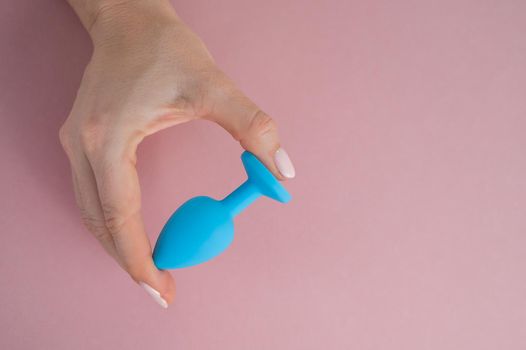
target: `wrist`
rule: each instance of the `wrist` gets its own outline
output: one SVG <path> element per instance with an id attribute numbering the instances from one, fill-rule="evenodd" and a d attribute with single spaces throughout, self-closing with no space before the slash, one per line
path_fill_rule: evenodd
<path id="1" fill-rule="evenodd" d="M 146 1 L 138 0 L 68 0 L 92 39 L 95 46 L 98 42 L 107 40 L 108 37 L 123 36 L 126 32 L 133 33 L 137 33 L 152 27 L 159 27 L 166 23 L 179 20 L 169 0 L 150 0 Z"/>

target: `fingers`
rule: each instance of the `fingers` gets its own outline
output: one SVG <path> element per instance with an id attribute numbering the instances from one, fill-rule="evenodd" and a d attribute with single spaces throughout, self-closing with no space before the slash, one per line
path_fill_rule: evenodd
<path id="1" fill-rule="evenodd" d="M 119 264 L 120 262 L 113 240 L 106 227 L 97 191 L 96 182 L 89 164 L 85 157 L 81 156 L 79 160 L 74 160 L 75 164 L 71 166 L 72 170 L 73 184 L 77 205 L 80 209 L 82 221 L 86 227 L 95 237 L 101 244 L 108 254 L 114 258 Z"/>
<path id="2" fill-rule="evenodd" d="M 276 124 L 274 120 L 260 109 L 257 105 L 248 98 L 231 82 L 224 78 L 218 86 L 212 89 L 210 93 L 213 107 L 210 113 L 204 117 L 217 123 L 229 132 L 235 139 L 239 141 L 242 147 L 256 155 L 276 177 L 282 180 L 295 177 L 295 169 L 286 151 L 281 147 Z"/>
<path id="3" fill-rule="evenodd" d="M 166 307 L 173 301 L 175 294 L 175 283 L 169 272 L 157 270 L 152 259 L 152 251 L 149 239 L 145 232 L 140 209 L 141 202 L 139 181 L 135 166 L 135 150 L 127 150 L 125 146 L 109 145 L 110 152 L 106 151 L 102 153 L 95 152 L 88 156 L 96 179 L 98 194 L 106 227 L 113 240 L 116 252 L 124 268 L 136 282 L 140 284 L 162 307 Z"/>
<path id="4" fill-rule="evenodd" d="M 110 256 L 120 263 L 112 238 L 107 229 L 104 223 L 104 218 L 99 201 L 96 183 L 91 167 L 80 146 L 77 141 L 72 139 L 63 127 L 60 133 L 60 140 L 64 150 L 67 155 L 70 162 L 74 190 L 76 202 L 80 210 L 82 221 L 88 230 L 93 234 Z"/>
<path id="5" fill-rule="evenodd" d="M 115 157 L 120 152 L 110 145 L 103 150 L 92 147 L 84 147 L 82 142 L 69 136 L 64 127 L 60 134 L 61 143 L 68 156 L 71 164 L 76 201 L 81 211 L 82 219 L 89 231 L 93 233 L 105 249 L 130 275 L 139 284 L 163 307 L 167 307 L 174 299 L 175 291 L 175 284 L 171 275 L 165 271 L 159 271 L 155 266 L 151 257 L 151 246 L 144 229 L 140 211 L 140 194 L 138 178 L 132 158 Z"/>

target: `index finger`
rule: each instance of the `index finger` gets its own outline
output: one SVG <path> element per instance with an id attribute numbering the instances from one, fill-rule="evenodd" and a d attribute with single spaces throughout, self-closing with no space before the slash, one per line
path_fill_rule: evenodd
<path id="1" fill-rule="evenodd" d="M 129 151 L 125 149 L 121 152 L 116 151 L 116 147 L 111 147 L 112 152 L 106 152 L 99 156 L 89 156 L 97 183 L 97 188 L 106 226 L 113 239 L 116 251 L 125 269 L 135 281 L 142 285 L 146 284 L 149 288 L 145 288 L 154 298 L 160 297 L 159 303 L 163 306 L 172 302 L 175 292 L 175 283 L 169 272 L 158 270 L 153 262 L 151 244 L 145 231 L 141 211 L 141 197 L 139 180 L 135 165 L 135 150 Z"/>

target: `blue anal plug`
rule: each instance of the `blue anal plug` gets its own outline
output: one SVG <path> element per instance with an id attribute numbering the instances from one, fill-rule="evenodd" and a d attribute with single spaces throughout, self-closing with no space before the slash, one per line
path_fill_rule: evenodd
<path id="1" fill-rule="evenodd" d="M 160 234 L 153 253 L 153 259 L 158 269 L 172 269 L 188 267 L 205 262 L 221 254 L 231 243 L 234 237 L 234 229 L 233 218 L 241 212 L 258 198 L 263 195 L 283 203 L 290 201 L 291 197 L 287 191 L 265 166 L 251 152 L 244 152 L 241 158 L 249 179 L 222 200 L 217 200 L 204 196 L 195 197 L 189 200 L 177 209 L 167 222 Z"/>

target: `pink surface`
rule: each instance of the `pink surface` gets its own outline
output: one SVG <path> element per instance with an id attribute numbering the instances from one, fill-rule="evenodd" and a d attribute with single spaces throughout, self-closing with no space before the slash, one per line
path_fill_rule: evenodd
<path id="1" fill-rule="evenodd" d="M 262 199 L 238 219 L 235 244 L 215 262 L 174 273 L 179 288 L 175 304 L 166 311 L 160 308 L 116 266 L 80 224 L 73 197 L 67 161 L 58 144 L 57 129 L 68 113 L 91 49 L 89 39 L 64 1 L 8 1 L 0 3 L 0 349 L 406 349 L 526 349 L 526 1 L 224 1 L 214 4 L 204 0 L 176 2 L 181 16 L 202 36 L 219 63 L 279 123 L 284 145 L 296 164 L 298 178 L 286 184 L 295 198 L 287 207 Z M 146 224 L 153 241 L 171 212 L 186 199 L 199 193 L 222 197 L 243 179 L 239 147 L 217 126 L 201 122 L 170 129 L 146 140 L 140 149 L 139 160 Z"/>

